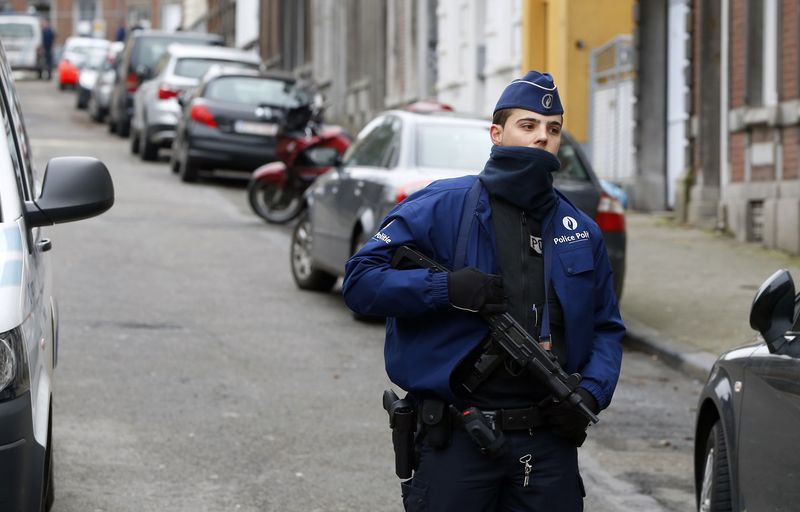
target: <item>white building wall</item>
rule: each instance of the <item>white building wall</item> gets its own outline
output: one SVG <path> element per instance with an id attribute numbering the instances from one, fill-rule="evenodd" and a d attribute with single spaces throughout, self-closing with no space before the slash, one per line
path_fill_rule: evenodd
<path id="1" fill-rule="evenodd" d="M 437 84 L 438 99 L 450 105 L 457 111 L 484 116 L 491 115 L 494 105 L 503 89 L 512 79 L 519 76 L 522 59 L 521 48 L 522 9 L 521 0 L 494 0 L 488 1 L 440 0 L 438 11 L 439 35 L 439 72 Z"/>
<path id="2" fill-rule="evenodd" d="M 236 0 L 235 9 L 235 46 L 240 48 L 250 44 L 257 40 L 259 35 L 259 22 L 260 18 L 259 11 L 259 0 Z"/>
<path id="3" fill-rule="evenodd" d="M 183 17 L 182 28 L 190 28 L 195 22 L 207 14 L 208 10 L 208 5 L 207 0 L 183 0 Z"/>

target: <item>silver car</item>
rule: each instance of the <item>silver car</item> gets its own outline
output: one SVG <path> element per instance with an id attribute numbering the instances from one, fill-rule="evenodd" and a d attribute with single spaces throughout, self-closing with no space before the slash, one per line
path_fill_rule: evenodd
<path id="1" fill-rule="evenodd" d="M 109 46 L 105 60 L 99 69 L 95 74 L 93 83 L 89 93 L 89 97 L 87 101 L 87 109 L 90 116 L 95 122 L 103 122 L 108 111 L 111 98 L 111 94 L 116 78 L 116 68 L 119 56 L 124 47 L 124 42 L 114 42 Z M 83 87 L 85 82 L 88 88 L 92 79 L 90 75 L 84 83 L 83 72 L 80 77 L 80 86 Z"/>
<path id="2" fill-rule="evenodd" d="M 178 102 L 178 96 L 195 88 L 204 74 L 213 66 L 218 65 L 227 68 L 241 68 L 258 70 L 261 65 L 260 57 L 255 53 L 226 47 L 213 47 L 172 44 L 156 65 L 153 78 L 143 83 L 137 90 L 134 96 L 133 116 L 131 123 L 131 150 L 133 154 L 139 153 L 143 160 L 156 160 L 159 148 L 171 146 L 182 109 Z"/>
<path id="3" fill-rule="evenodd" d="M 396 110 L 383 113 L 366 125 L 345 155 L 343 164 L 318 178 L 306 192 L 307 210 L 295 227 L 291 247 L 291 268 L 296 285 L 302 289 L 322 291 L 331 289 L 339 276 L 343 276 L 346 260 L 377 231 L 380 223 L 392 208 L 411 194 L 435 180 L 478 173 L 482 170 L 490 153 L 489 120 L 437 113 L 419 113 Z M 604 191 L 576 142 L 565 132 L 558 157 L 561 161 L 561 170 L 555 174 L 555 184 L 573 203 L 596 221 L 603 232 L 615 280 L 615 287 L 619 296 L 622 290 L 626 241 L 624 211 L 620 203 Z"/>

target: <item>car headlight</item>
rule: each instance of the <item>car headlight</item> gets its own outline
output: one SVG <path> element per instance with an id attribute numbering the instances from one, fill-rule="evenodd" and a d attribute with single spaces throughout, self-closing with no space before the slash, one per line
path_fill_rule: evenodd
<path id="1" fill-rule="evenodd" d="M 29 380 L 27 358 L 27 354 L 18 329 L 14 329 L 0 334 L 0 401 L 12 399 L 20 395 L 29 389 Z"/>

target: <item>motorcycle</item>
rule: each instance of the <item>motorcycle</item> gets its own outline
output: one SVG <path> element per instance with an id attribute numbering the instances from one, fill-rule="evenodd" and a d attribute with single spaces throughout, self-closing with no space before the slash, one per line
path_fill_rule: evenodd
<path id="1" fill-rule="evenodd" d="M 304 192 L 317 177 L 326 172 L 339 163 L 343 154 L 351 142 L 351 138 L 339 126 L 324 126 L 321 121 L 321 101 L 316 100 L 288 110 L 279 128 L 275 152 L 278 160 L 264 165 L 255 170 L 248 185 L 248 198 L 253 211 L 267 222 L 279 224 L 288 222 L 297 217 L 305 208 Z"/>

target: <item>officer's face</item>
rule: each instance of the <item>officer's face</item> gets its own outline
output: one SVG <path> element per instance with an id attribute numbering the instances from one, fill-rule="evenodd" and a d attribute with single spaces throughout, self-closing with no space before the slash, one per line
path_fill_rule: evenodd
<path id="1" fill-rule="evenodd" d="M 512 109 L 511 114 L 503 126 L 495 124 L 491 126 L 490 133 L 493 144 L 501 146 L 522 146 L 543 149 L 556 156 L 560 147 L 563 116 L 559 115 L 546 116 L 538 113 L 521 109 Z"/>

